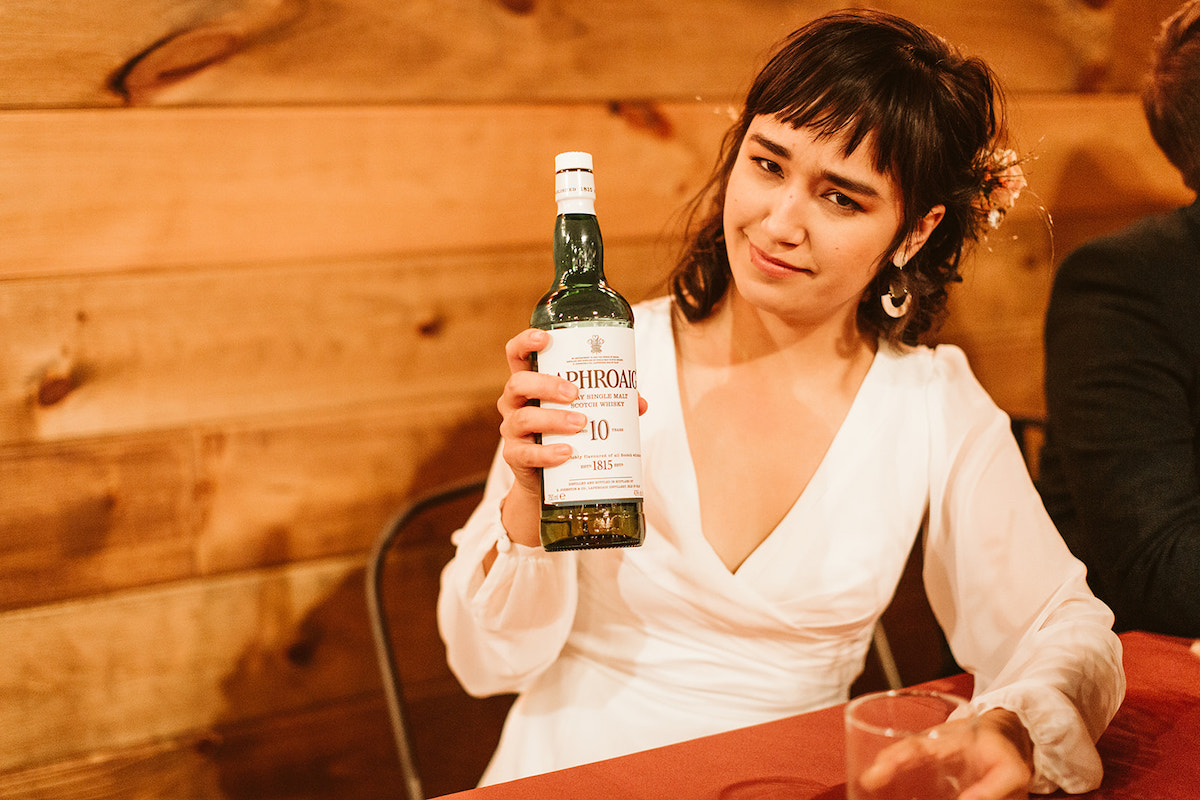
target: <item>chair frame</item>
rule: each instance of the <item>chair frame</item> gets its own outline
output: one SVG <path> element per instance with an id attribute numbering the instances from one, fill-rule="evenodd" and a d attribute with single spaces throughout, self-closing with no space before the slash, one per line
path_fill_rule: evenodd
<path id="1" fill-rule="evenodd" d="M 873 646 L 887 685 L 890 690 L 898 690 L 905 687 L 901 676 L 882 622 L 877 622 L 873 634 Z"/>
<path id="2" fill-rule="evenodd" d="M 414 519 L 433 508 L 473 494 L 482 493 L 485 483 L 484 476 L 476 476 L 416 498 L 400 511 L 384 529 L 372 548 L 366 567 L 366 586 L 367 602 L 376 654 L 382 675 L 388 711 L 403 779 L 410 800 L 425 800 L 424 786 L 416 757 L 407 708 L 402 693 L 397 657 L 389 634 L 390 626 L 383 600 L 385 563 L 394 543 Z"/>

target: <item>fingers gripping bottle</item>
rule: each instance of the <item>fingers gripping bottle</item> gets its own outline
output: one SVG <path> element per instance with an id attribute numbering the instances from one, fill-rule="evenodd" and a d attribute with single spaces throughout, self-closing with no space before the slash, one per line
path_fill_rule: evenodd
<path id="1" fill-rule="evenodd" d="M 637 546 L 644 542 L 645 526 L 642 508 L 642 476 L 632 310 L 629 303 L 607 284 L 603 268 L 603 245 L 594 207 L 594 180 L 590 153 L 569 152 L 556 155 L 555 195 L 558 208 L 554 237 L 555 283 L 534 308 L 530 325 L 550 332 L 551 343 L 534 357 L 534 367 L 540 372 L 557 374 L 577 385 L 578 399 L 569 405 L 542 401 L 543 407 L 571 408 L 587 416 L 587 426 L 576 435 L 542 434 L 542 443 L 567 442 L 574 452 L 565 464 L 543 470 L 540 537 L 547 551 Z"/>

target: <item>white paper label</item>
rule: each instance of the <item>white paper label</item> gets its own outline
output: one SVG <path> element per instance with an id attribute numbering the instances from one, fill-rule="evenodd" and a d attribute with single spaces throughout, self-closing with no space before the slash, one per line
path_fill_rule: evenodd
<path id="1" fill-rule="evenodd" d="M 563 465 L 543 470 L 544 502 L 556 505 L 637 499 L 643 496 L 634 339 L 633 329 L 621 326 L 589 326 L 557 328 L 548 332 L 552 342 L 537 355 L 538 372 L 559 375 L 579 387 L 579 397 L 571 405 L 542 401 L 542 407 L 577 410 L 589 420 L 581 432 L 572 435 L 542 434 L 542 444 L 569 443 L 573 449 L 571 457 Z"/>

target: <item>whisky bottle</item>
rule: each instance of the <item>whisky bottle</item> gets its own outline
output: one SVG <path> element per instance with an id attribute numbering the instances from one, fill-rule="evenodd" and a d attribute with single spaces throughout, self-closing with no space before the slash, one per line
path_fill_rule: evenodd
<path id="1" fill-rule="evenodd" d="M 603 244 L 594 206 L 594 180 L 591 154 L 567 151 L 555 157 L 555 197 L 558 211 L 553 240 L 555 280 L 531 314 L 531 326 L 548 331 L 552 341 L 533 358 L 534 369 L 566 378 L 579 388 L 578 397 L 571 405 L 542 401 L 543 407 L 570 408 L 587 416 L 586 428 L 574 435 L 542 434 L 542 443 L 567 442 L 573 453 L 565 464 L 543 470 L 540 539 L 547 551 L 638 546 L 644 542 L 645 526 L 642 508 L 642 474 L 632 310 L 629 303 L 607 284 L 603 267 Z"/>

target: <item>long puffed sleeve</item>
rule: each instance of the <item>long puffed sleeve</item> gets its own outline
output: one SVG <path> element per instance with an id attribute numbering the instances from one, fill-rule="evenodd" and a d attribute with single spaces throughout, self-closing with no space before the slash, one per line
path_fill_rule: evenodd
<path id="1" fill-rule="evenodd" d="M 479 696 L 519 691 L 555 661 L 570 631 L 578 602 L 575 552 L 552 553 L 510 542 L 500 521 L 500 505 L 513 481 L 511 472 L 498 453 L 492 464 L 483 498 L 463 528 L 452 534 L 457 553 L 443 570 L 437 612 L 439 629 L 446 646 L 449 666 L 468 693 Z M 498 550 L 495 561 L 485 575 L 482 561 L 494 547 Z"/>
<path id="2" fill-rule="evenodd" d="M 1070 553 L 1041 504 L 1005 417 L 976 383 L 957 348 L 938 348 L 938 369 L 949 371 L 947 379 L 933 382 L 944 394 L 929 403 L 935 443 L 931 463 L 930 520 L 925 552 L 924 579 L 932 607 L 944 629 L 956 660 L 976 678 L 974 705 L 980 712 L 1001 706 L 1020 716 L 1034 743 L 1035 776 L 1032 791 L 1084 792 L 1101 784 L 1102 766 L 1094 744 L 1120 706 L 1125 687 L 1119 638 L 1112 632 L 1113 614 L 1087 587 L 1085 567 Z"/>

